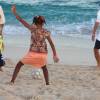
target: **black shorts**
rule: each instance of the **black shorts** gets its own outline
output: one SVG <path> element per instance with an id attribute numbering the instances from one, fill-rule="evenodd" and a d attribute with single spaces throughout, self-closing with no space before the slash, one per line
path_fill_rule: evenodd
<path id="1" fill-rule="evenodd" d="M 100 49 L 100 41 L 98 40 L 96 40 L 94 48 L 96 49 Z"/>
<path id="2" fill-rule="evenodd" d="M 0 52 L 0 67 L 4 66 L 5 64 L 5 62 L 2 57 L 2 54 Z"/>

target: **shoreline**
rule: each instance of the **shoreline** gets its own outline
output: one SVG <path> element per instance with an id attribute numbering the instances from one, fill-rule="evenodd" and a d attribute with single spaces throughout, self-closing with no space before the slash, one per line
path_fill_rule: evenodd
<path id="1" fill-rule="evenodd" d="M 7 84 L 11 79 L 16 63 L 27 53 L 28 49 L 28 43 L 30 43 L 26 41 L 29 41 L 27 37 L 21 38 L 20 36 L 19 38 L 13 37 L 15 38 L 11 38 L 10 42 L 6 40 L 5 43 L 5 49 L 4 53 L 3 53 L 6 60 L 6 64 L 3 68 L 3 72 L 0 72 L 0 98 L 4 98 L 1 100 L 99 100 L 100 96 L 100 69 L 95 68 L 95 61 L 92 53 L 91 46 L 91 42 L 89 47 L 87 49 L 87 44 L 84 48 L 85 45 L 81 47 L 78 45 L 73 46 L 73 47 L 67 44 L 73 43 L 75 44 L 79 42 L 79 39 L 78 41 L 70 40 L 72 39 L 67 40 L 59 38 L 54 38 L 54 42 L 56 46 L 56 48 L 60 57 L 60 62 L 56 64 L 53 63 L 52 57 L 52 53 L 49 45 L 49 48 L 48 46 L 49 51 L 48 58 L 48 68 L 50 80 L 50 85 L 48 86 L 45 85 L 45 80 L 44 82 L 43 74 L 40 80 L 32 78 L 32 71 L 34 68 L 27 65 L 21 68 L 21 69 L 16 80 L 15 81 L 14 85 L 11 85 Z M 89 44 L 90 41 L 88 40 L 84 42 L 83 43 L 81 39 L 80 43 L 83 44 L 88 41 Z M 17 40 L 12 43 L 11 41 L 15 40 L 13 39 Z"/>
<path id="2" fill-rule="evenodd" d="M 84 65 L 95 66 L 96 64 L 96 63 L 93 52 L 93 48 L 94 44 L 91 40 L 87 39 L 78 38 L 68 37 L 64 38 L 66 37 L 52 37 L 54 43 L 56 48 L 57 53 L 60 59 L 60 63 L 59 61 L 58 65 Z M 7 58 L 8 58 L 17 63 L 16 61 L 19 61 L 28 51 L 30 43 L 30 35 L 28 36 L 23 36 L 23 37 L 19 35 L 17 36 L 11 36 L 5 37 L 5 51 L 3 53 L 4 57 Z M 52 57 L 52 51 L 50 46 L 48 43 L 48 64 L 54 64 Z"/>

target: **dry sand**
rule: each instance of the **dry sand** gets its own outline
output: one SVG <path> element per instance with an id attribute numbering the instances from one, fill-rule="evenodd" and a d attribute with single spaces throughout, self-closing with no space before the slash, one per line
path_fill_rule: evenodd
<path id="1" fill-rule="evenodd" d="M 43 77 L 39 80 L 32 79 L 31 73 L 32 69 L 31 67 L 25 66 L 22 68 L 16 80 L 14 85 L 10 85 L 6 83 L 9 82 L 11 78 L 13 70 L 14 70 L 14 66 L 15 65 L 11 64 L 10 60 L 7 60 L 7 65 L 3 68 L 4 72 L 0 72 L 0 93 L 0 100 L 99 100 L 100 98 L 100 69 L 96 69 L 95 67 L 91 66 L 71 66 L 65 65 L 67 66 L 53 65 L 48 65 L 49 74 L 50 78 L 50 85 L 46 87 Z M 1 98 L 5 98 L 3 99 L 1 99 Z"/>
<path id="2" fill-rule="evenodd" d="M 52 58 L 52 56 L 50 52 L 49 54 L 48 67 L 50 79 L 50 85 L 48 86 L 45 85 L 45 82 L 43 77 L 39 80 L 32 79 L 32 77 L 31 73 L 33 68 L 28 66 L 29 65 L 24 66 L 19 73 L 14 85 L 10 85 L 6 83 L 9 82 L 12 76 L 13 71 L 18 60 L 23 56 L 24 56 L 27 50 L 27 48 L 20 47 L 13 45 L 9 45 L 5 46 L 5 49 L 4 56 L 7 57 L 6 60 L 6 64 L 4 68 L 2 69 L 5 71 L 1 72 L 0 73 L 0 100 L 100 100 L 100 69 L 95 67 L 95 62 L 91 48 L 69 47 L 71 46 L 69 46 L 63 45 L 63 47 L 58 47 L 63 44 L 59 44 L 59 46 L 57 44 L 57 50 L 59 54 L 60 58 L 60 62 L 58 64 L 54 64 L 51 58 Z M 63 42 L 58 42 L 61 43 Z"/>

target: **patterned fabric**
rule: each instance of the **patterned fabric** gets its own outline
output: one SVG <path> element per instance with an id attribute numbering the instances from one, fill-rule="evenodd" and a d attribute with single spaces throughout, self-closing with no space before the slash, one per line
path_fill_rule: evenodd
<path id="1" fill-rule="evenodd" d="M 33 66 L 36 67 L 40 68 L 47 64 L 47 48 L 46 39 L 49 37 L 50 33 L 51 32 L 49 32 L 45 29 L 44 28 L 40 29 L 35 26 L 37 25 L 30 25 L 24 20 L 19 16 L 17 14 L 16 18 L 26 27 L 31 31 L 31 43 L 29 51 L 26 55 L 26 56 L 23 57 L 23 59 L 21 59 L 21 62 L 24 64 L 28 64 Z"/>
<path id="2" fill-rule="evenodd" d="M 30 25 L 24 20 L 19 16 L 17 14 L 16 18 L 26 27 L 31 31 L 31 40 L 30 51 L 41 53 L 47 53 L 47 47 L 46 40 L 47 38 L 50 34 L 50 32 L 49 32 L 45 29 L 44 28 L 40 29 L 35 26 L 37 25 Z"/>
<path id="3" fill-rule="evenodd" d="M 31 36 L 31 40 L 30 51 L 38 52 L 43 53 L 47 53 L 47 46 L 46 41 L 47 37 L 50 35 L 50 31 L 49 33 L 46 29 L 40 29 L 42 30 L 35 28 L 32 32 Z"/>

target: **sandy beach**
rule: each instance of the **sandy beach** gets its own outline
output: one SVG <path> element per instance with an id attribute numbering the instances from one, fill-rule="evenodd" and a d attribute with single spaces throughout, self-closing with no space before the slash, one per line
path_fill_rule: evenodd
<path id="1" fill-rule="evenodd" d="M 93 54 L 94 42 L 91 41 L 91 35 L 96 18 L 97 12 L 100 8 L 100 2 L 97 0 L 0 0 L 0 6 L 2 6 L 6 20 L 4 26 L 2 34 L 4 39 L 4 48 L 3 57 L 6 63 L 3 68 L 3 72 L 0 71 L 0 100 L 100 100 L 100 68 L 96 68 L 96 61 Z M 50 85 L 46 86 L 44 78 L 41 72 L 41 79 L 34 79 L 32 73 L 35 67 L 28 65 L 24 65 L 21 69 L 14 84 L 9 84 L 13 74 L 16 65 L 18 61 L 24 57 L 27 53 L 29 49 L 30 45 L 30 30 L 24 27 L 29 27 L 28 23 L 33 26 L 32 23 L 37 25 L 41 23 L 33 19 L 39 19 L 39 16 L 45 16 L 42 19 L 45 24 L 38 25 L 40 26 L 43 25 L 50 33 L 56 48 L 57 53 L 60 60 L 57 64 L 53 62 L 52 51 L 48 43 L 48 61 L 47 66 L 49 73 Z M 24 26 L 16 19 L 18 19 L 21 21 L 20 17 L 25 20 L 28 24 L 26 24 L 23 20 Z M 16 5 L 16 10 L 14 5 L 11 10 L 11 7 L 13 4 Z M 98 34 L 100 30 L 99 27 L 96 34 Z M 37 29 L 36 34 L 40 28 L 36 27 Z M 14 15 L 19 15 L 19 17 Z M 32 32 L 36 30 L 32 30 Z"/>
<path id="2" fill-rule="evenodd" d="M 95 66 L 95 60 L 92 53 L 91 42 L 89 46 L 84 45 L 85 42 L 90 42 L 90 40 L 83 42 L 83 46 L 82 48 L 78 45 L 73 45 L 73 47 L 72 47 L 67 44 L 72 42 L 70 42 L 71 40 L 69 39 L 65 40 L 61 38 L 61 39 L 54 38 L 55 41 L 54 41 L 56 45 L 58 53 L 60 58 L 60 62 L 58 64 L 54 64 L 52 59 L 52 53 L 50 47 L 49 48 L 50 54 L 49 52 L 48 59 L 48 67 L 50 79 L 50 85 L 48 86 L 45 85 L 45 82 L 43 77 L 42 76 L 40 80 L 36 79 L 33 79 L 31 74 L 32 72 L 33 67 L 29 67 L 28 65 L 25 65 L 21 70 L 16 80 L 14 85 L 10 85 L 6 83 L 9 82 L 12 76 L 13 71 L 18 60 L 21 59 L 22 56 L 24 56 L 28 49 L 27 43 L 25 43 L 26 45 L 26 47 L 20 46 L 21 41 L 17 42 L 13 42 L 12 45 L 9 41 L 8 44 L 5 38 L 5 42 L 6 44 L 5 46 L 5 50 L 4 55 L 6 62 L 6 64 L 3 69 L 5 71 L 1 72 L 0 73 L 0 100 L 99 100 L 100 96 L 100 69 L 97 69 Z M 62 45 L 65 41 L 66 45 Z M 75 40 L 74 43 L 79 42 Z M 12 40 L 15 38 L 11 38 Z M 24 38 L 25 40 L 27 39 L 25 38 Z M 83 41 L 82 39 L 81 42 Z"/>
<path id="3" fill-rule="evenodd" d="M 5 98 L 0 100 L 99 100 L 100 96 L 100 69 L 98 70 L 91 66 L 67 66 L 69 65 L 64 66 L 52 65 L 53 64 L 49 65 L 48 66 L 50 77 L 50 85 L 48 86 L 45 85 L 44 80 L 42 77 L 41 80 L 37 80 L 33 79 L 32 78 L 31 74 L 32 68 L 27 66 L 23 67 L 19 75 L 18 76 L 16 81 L 14 85 L 10 85 L 6 83 L 11 79 L 11 78 L 14 67 L 13 67 L 14 65 L 9 61 L 7 61 L 7 64 L 4 69 L 4 72 L 0 72 L 1 77 L 0 78 L 0 98 Z"/>

